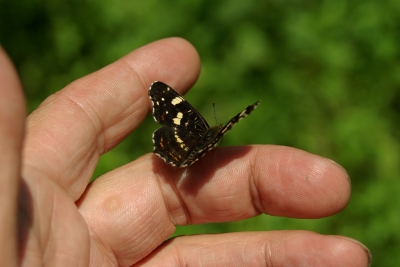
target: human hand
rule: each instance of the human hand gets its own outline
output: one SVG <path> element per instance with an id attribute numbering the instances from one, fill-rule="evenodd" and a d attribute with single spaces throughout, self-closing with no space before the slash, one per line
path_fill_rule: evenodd
<path id="1" fill-rule="evenodd" d="M 150 153 L 126 165 L 105 174 L 92 183 L 88 184 L 100 156 L 114 147 L 139 125 L 148 114 L 151 105 L 146 91 L 153 80 L 161 80 L 179 90 L 187 90 L 195 81 L 199 73 L 200 63 L 197 53 L 190 44 L 180 38 L 169 38 L 152 43 L 136 50 L 109 66 L 75 81 L 62 90 L 50 96 L 27 118 L 25 136 L 23 131 L 25 113 L 21 87 L 4 51 L 0 50 L 0 150 L 2 154 L 0 181 L 1 187 L 0 217 L 2 222 L 0 252 L 1 260 L 11 266 L 19 264 L 23 266 L 251 266 L 368 266 L 368 250 L 353 240 L 338 236 L 326 236 L 306 231 L 283 231 L 232 233 L 211 235 L 182 236 L 165 241 L 174 231 L 176 225 L 197 224 L 211 222 L 225 222 L 253 217 L 261 213 L 298 218 L 318 218 L 335 214 L 344 208 L 350 197 L 350 181 L 344 169 L 330 160 L 297 149 L 271 145 L 257 145 L 245 147 L 223 147 L 218 150 L 218 161 L 224 164 L 215 169 L 213 154 L 208 154 L 188 169 L 175 169 Z"/>

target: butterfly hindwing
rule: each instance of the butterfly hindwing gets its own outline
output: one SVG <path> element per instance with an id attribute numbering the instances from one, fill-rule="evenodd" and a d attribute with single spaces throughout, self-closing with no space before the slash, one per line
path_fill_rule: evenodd
<path id="1" fill-rule="evenodd" d="M 176 167 L 183 167 L 191 165 L 192 160 L 197 161 L 191 155 L 197 154 L 194 150 L 198 148 L 198 139 L 195 135 L 189 134 L 185 131 L 180 131 L 176 129 L 165 126 L 162 126 L 156 130 L 153 134 L 153 141 L 154 147 L 153 152 L 156 154 L 166 162 Z"/>
<path id="2" fill-rule="evenodd" d="M 249 106 L 230 120 L 225 125 L 220 125 L 210 128 L 208 124 L 200 113 L 178 93 L 169 86 L 161 82 L 156 81 L 152 83 L 149 89 L 149 96 L 153 106 L 153 116 L 154 120 L 163 126 L 156 130 L 153 134 L 153 143 L 154 147 L 153 152 L 161 158 L 167 163 L 177 167 L 185 167 L 189 166 L 206 154 L 206 152 L 214 148 L 223 135 L 233 127 L 238 121 L 246 116 L 256 108 L 260 101 Z"/>

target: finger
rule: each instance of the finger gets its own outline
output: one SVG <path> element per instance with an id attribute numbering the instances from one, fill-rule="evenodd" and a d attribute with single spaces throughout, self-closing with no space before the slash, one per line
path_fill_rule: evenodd
<path id="1" fill-rule="evenodd" d="M 283 216 L 297 218 L 320 218 L 335 214 L 343 209 L 348 203 L 351 193 L 350 181 L 346 171 L 338 164 L 329 159 L 300 150 L 288 147 L 267 145 L 266 146 L 231 147 L 218 149 L 217 160 L 211 153 L 196 164 L 184 171 L 175 170 L 166 165 L 160 160 L 156 159 L 154 171 L 155 179 L 160 179 L 165 183 L 175 187 L 176 195 L 166 192 L 162 195 L 169 196 L 165 201 L 173 207 L 182 206 L 178 209 L 184 213 L 174 215 L 178 225 L 231 221 L 253 217 L 262 213 L 278 216 Z"/>
<path id="2" fill-rule="evenodd" d="M 272 266 L 276 267 L 283 266 L 316 266 L 335 267 L 339 266 L 346 267 L 367 267 L 371 262 L 371 256 L 367 248 L 355 241 L 346 238 L 335 236 L 326 236 L 304 231 L 277 231 L 268 233 L 262 232 L 233 233 L 213 235 L 203 235 L 179 237 L 168 241 L 135 266 L 139 267 L 152 266 Z"/>
<path id="3" fill-rule="evenodd" d="M 193 84 L 199 74 L 199 60 L 196 50 L 187 42 L 178 38 L 169 38 L 152 43 L 136 50 L 114 63 L 94 73 L 75 81 L 62 90 L 49 97 L 29 118 L 24 162 L 29 170 L 29 175 L 43 176 L 52 177 L 76 199 L 81 195 L 89 180 L 100 155 L 114 147 L 139 125 L 148 113 L 150 106 L 147 90 L 153 80 L 162 80 L 185 90 Z"/>
<path id="4" fill-rule="evenodd" d="M 81 200 L 80 211 L 99 244 L 107 245 L 118 258 L 133 262 L 148 254 L 173 233 L 176 225 L 182 225 L 212 222 L 225 222 L 253 217 L 263 212 L 268 214 L 302 218 L 315 218 L 327 216 L 338 212 L 347 204 L 350 194 L 350 186 L 347 174 L 340 166 L 330 160 L 293 148 L 273 146 L 219 148 L 215 167 L 212 153 L 190 167 L 185 169 L 176 169 L 166 164 L 155 155 L 146 155 L 127 165 L 106 174 L 95 181 Z"/>
<path id="5" fill-rule="evenodd" d="M 0 162 L 0 216 L 1 220 L 0 235 L 0 258 L 10 266 L 17 266 L 17 243 L 16 241 L 17 231 L 16 227 L 17 223 L 15 214 L 17 214 L 17 197 L 20 173 L 21 153 L 24 129 L 25 109 L 25 103 L 22 91 L 22 87 L 17 74 L 11 62 L 4 51 L 0 46 L 0 149 L 2 156 Z"/>

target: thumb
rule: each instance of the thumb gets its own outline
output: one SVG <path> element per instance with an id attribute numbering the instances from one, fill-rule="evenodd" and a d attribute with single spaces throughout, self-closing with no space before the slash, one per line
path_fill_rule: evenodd
<path id="1" fill-rule="evenodd" d="M 0 257 L 3 262 L 10 263 L 10 266 L 17 266 L 18 262 L 17 225 L 17 203 L 21 161 L 21 155 L 24 132 L 25 108 L 25 102 L 21 84 L 15 69 L 11 61 L 8 57 L 4 50 L 0 46 L 0 151 L 1 155 L 0 162 L 0 226 L 0 241 Z"/>

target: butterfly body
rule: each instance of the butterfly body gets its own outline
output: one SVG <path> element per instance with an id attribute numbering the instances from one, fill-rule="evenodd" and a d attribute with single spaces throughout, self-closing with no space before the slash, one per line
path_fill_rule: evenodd
<path id="1" fill-rule="evenodd" d="M 169 86 L 164 83 L 156 81 L 151 84 L 148 93 L 153 106 L 153 117 L 155 121 L 163 126 L 157 129 L 153 134 L 153 143 L 154 147 L 153 152 L 161 158 L 167 163 L 177 167 L 185 167 L 189 166 L 206 154 L 206 152 L 213 149 L 224 134 L 232 128 L 238 121 L 246 116 L 257 107 L 260 101 L 254 103 L 238 114 L 225 124 L 216 126 L 211 128 L 201 114 L 187 101 L 178 93 Z"/>

